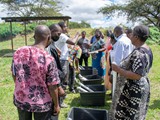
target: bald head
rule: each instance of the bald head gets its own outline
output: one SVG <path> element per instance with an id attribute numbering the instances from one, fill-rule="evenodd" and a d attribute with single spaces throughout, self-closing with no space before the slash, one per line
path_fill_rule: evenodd
<path id="1" fill-rule="evenodd" d="M 40 25 L 35 28 L 35 33 L 34 34 L 35 40 L 36 42 L 40 42 L 43 41 L 48 40 L 51 35 L 51 33 L 48 27 L 44 25 Z"/>

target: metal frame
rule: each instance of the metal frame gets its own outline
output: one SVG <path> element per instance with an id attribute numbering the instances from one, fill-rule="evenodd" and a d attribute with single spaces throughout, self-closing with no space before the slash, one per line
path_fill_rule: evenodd
<path id="1" fill-rule="evenodd" d="M 10 26 L 11 36 L 11 42 L 12 52 L 14 52 L 13 35 L 12 37 L 12 22 L 24 22 L 24 26 L 25 28 L 24 27 L 25 35 L 25 45 L 27 45 L 27 41 L 26 26 L 27 22 L 31 21 L 42 20 L 64 20 L 62 21 L 67 22 L 67 27 L 69 24 L 69 19 L 71 19 L 71 17 L 67 16 L 56 16 L 52 17 L 6 17 L 0 18 L 6 22 L 10 22 Z"/>

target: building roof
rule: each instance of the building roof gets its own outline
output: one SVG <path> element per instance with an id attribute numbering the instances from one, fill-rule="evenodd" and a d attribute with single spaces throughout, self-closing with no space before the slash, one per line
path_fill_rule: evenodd
<path id="1" fill-rule="evenodd" d="M 1 19 L 5 21 L 6 22 L 10 22 L 10 27 L 11 35 L 11 39 L 12 53 L 14 52 L 14 48 L 12 47 L 14 47 L 13 43 L 12 30 L 12 22 L 24 22 L 25 24 L 24 23 L 25 27 L 25 45 L 27 45 L 27 40 L 26 27 L 26 23 L 30 21 L 43 20 L 60 20 L 67 21 L 67 26 L 70 18 L 71 20 L 71 17 L 67 16 L 54 16 L 48 17 L 50 16 L 46 17 L 2 17 Z"/>
<path id="2" fill-rule="evenodd" d="M 6 22 L 24 22 L 28 21 L 41 20 L 68 20 L 72 18 L 68 16 L 53 16 L 51 17 L 1 17 L 3 18 L 0 18 Z"/>

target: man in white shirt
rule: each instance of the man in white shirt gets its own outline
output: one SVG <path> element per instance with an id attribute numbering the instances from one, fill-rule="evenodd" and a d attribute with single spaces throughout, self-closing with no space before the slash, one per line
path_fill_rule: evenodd
<path id="1" fill-rule="evenodd" d="M 122 27 L 118 26 L 117 25 L 114 29 L 115 40 L 116 38 L 117 42 L 115 44 L 114 49 L 113 47 L 114 51 L 114 54 L 112 64 L 118 64 L 116 65 L 120 66 L 120 62 L 124 59 L 133 51 L 134 47 L 131 42 L 131 40 L 126 36 L 127 35 L 123 33 L 123 31 Z M 123 77 L 116 74 L 118 73 L 112 72 L 113 76 L 112 89 L 112 97 L 111 112 L 110 117 L 113 117 L 115 113 L 116 108 L 120 95 L 125 83 L 125 80 L 120 79 L 120 77 Z"/>
<path id="2" fill-rule="evenodd" d="M 69 54 L 68 45 L 66 44 L 75 45 L 76 41 L 77 42 L 79 35 L 78 31 L 77 33 L 73 39 L 70 38 L 65 34 L 68 33 L 67 26 L 65 22 L 60 22 L 58 23 L 62 30 L 62 32 L 58 41 L 56 42 L 55 43 L 56 47 L 60 50 L 58 50 L 60 54 L 60 60 L 63 72 L 64 72 L 65 76 L 65 80 L 63 81 L 62 82 L 63 85 L 68 83 L 69 73 L 69 63 L 68 58 Z"/>
<path id="3" fill-rule="evenodd" d="M 123 33 L 123 29 L 119 26 L 117 26 L 114 28 L 114 32 L 115 38 L 117 41 L 114 47 L 114 53 L 115 51 L 114 55 L 114 59 L 113 62 L 114 62 L 118 65 L 120 65 L 120 62 L 123 61 L 121 60 L 125 58 L 133 51 L 134 47 L 131 42 L 131 40 L 126 36 L 127 35 Z"/>

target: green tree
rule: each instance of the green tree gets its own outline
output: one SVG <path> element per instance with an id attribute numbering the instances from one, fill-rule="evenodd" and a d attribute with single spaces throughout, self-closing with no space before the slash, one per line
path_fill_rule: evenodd
<path id="1" fill-rule="evenodd" d="M 100 8 L 98 12 L 102 13 L 109 16 L 113 16 L 114 13 L 118 13 L 118 15 L 127 15 L 128 20 L 129 22 L 129 20 L 133 22 L 137 21 L 141 21 L 146 24 L 148 25 L 150 24 L 155 26 L 159 28 L 160 31 L 160 0 L 130 0 L 125 4 L 120 5 L 118 4 L 111 4 L 111 5 Z"/>
<path id="2" fill-rule="evenodd" d="M 86 28 L 90 28 L 91 27 L 90 24 L 84 21 L 81 21 L 81 25 L 83 29 L 83 27 Z"/>
<path id="3" fill-rule="evenodd" d="M 13 16 L 21 17 L 38 16 L 53 16 L 60 15 L 59 10 L 60 12 L 61 7 L 58 5 L 60 5 L 60 1 L 56 0 L 0 0 L 0 3 L 6 6 L 4 10 L 3 8 L 3 11 L 7 11 L 8 15 Z"/>
<path id="4" fill-rule="evenodd" d="M 90 28 L 91 27 L 90 24 L 84 21 L 81 21 L 81 23 L 75 22 L 69 22 L 69 28 Z"/>

